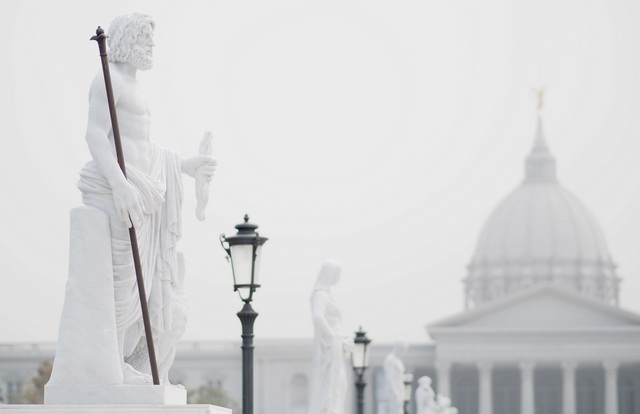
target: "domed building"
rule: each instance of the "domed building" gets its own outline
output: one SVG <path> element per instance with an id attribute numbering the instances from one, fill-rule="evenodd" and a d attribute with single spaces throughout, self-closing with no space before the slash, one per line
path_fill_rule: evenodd
<path id="1" fill-rule="evenodd" d="M 612 305 L 618 305 L 619 280 L 615 272 L 615 265 L 608 250 L 604 236 L 596 220 L 580 200 L 560 184 L 556 176 L 556 162 L 544 139 L 541 116 L 539 115 L 536 135 L 533 147 L 526 160 L 524 180 L 521 185 L 506 197 L 490 215 L 481 232 L 465 283 L 467 309 L 484 304 L 535 285 L 550 284 L 561 286 L 585 296 Z"/>
<path id="2" fill-rule="evenodd" d="M 484 224 L 464 282 L 466 311 L 428 326 L 428 332 L 435 341 L 434 362 L 437 392 L 450 396 L 461 414 L 640 414 L 640 316 L 618 308 L 620 278 L 598 223 L 583 203 L 558 182 L 555 159 L 549 150 L 543 132 L 542 117 L 538 113 L 537 128 L 533 146 L 526 159 L 524 178 L 521 184 L 501 201 Z"/>

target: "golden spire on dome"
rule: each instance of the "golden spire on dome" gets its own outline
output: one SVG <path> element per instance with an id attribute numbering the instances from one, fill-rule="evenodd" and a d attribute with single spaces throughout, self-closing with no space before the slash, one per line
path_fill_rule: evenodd
<path id="1" fill-rule="evenodd" d="M 538 116 L 542 116 L 543 109 L 544 105 L 544 95 L 546 87 L 545 86 L 541 86 L 539 87 L 534 89 L 534 93 L 536 94 L 537 102 L 537 110 Z"/>
<path id="2" fill-rule="evenodd" d="M 532 149 L 526 160 L 525 178 L 525 182 L 556 182 L 555 165 L 555 160 L 549 151 L 544 137 L 542 116 L 544 107 L 544 96 L 547 88 L 543 85 L 533 90 L 536 95 L 537 101 L 537 121 L 536 132 Z"/>

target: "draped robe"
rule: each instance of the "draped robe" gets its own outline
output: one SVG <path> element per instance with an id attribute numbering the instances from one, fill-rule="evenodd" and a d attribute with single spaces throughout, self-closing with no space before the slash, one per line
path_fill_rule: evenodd
<path id="1" fill-rule="evenodd" d="M 405 368 L 401 359 L 393 352 L 386 356 L 383 362 L 383 369 L 385 376 L 387 388 L 387 414 L 403 414 L 404 412 L 403 406 L 404 400 L 404 378 Z"/>
<path id="2" fill-rule="evenodd" d="M 315 289 L 311 298 L 315 334 L 311 384 L 311 394 L 309 414 L 344 414 L 347 385 L 344 350 L 344 338 L 342 334 L 342 320 L 340 311 L 327 289 Z"/>
<path id="3" fill-rule="evenodd" d="M 93 228 L 85 222 L 75 225 L 72 213 L 72 230 L 84 235 L 99 234 L 110 239 L 112 270 L 108 270 L 113 282 L 96 289 L 97 284 L 92 281 L 94 270 L 84 264 L 75 270 L 71 268 L 76 263 L 87 259 L 70 257 L 70 272 L 59 334 L 59 346 L 67 349 L 57 351 L 51 383 L 68 384 L 102 383 L 102 376 L 87 369 L 80 373 L 81 360 L 91 361 L 94 366 L 111 367 L 120 359 L 117 366 L 102 371 L 120 370 L 122 359 L 118 357 L 117 342 L 114 350 L 113 340 L 104 341 L 111 332 L 124 333 L 124 360 L 139 371 L 150 373 L 150 364 L 146 347 L 140 302 L 128 229 L 116 213 L 111 187 L 94 161 L 89 161 L 81 171 L 78 186 L 82 193 L 83 204 L 92 209 L 98 210 L 107 216 L 108 227 L 104 229 Z M 176 153 L 152 143 L 149 172 L 144 173 L 131 166 L 127 166 L 127 179 L 137 191 L 143 212 L 142 224 L 136 228 L 142 271 L 161 381 L 168 382 L 168 371 L 175 355 L 175 344 L 182 334 L 186 325 L 186 308 L 183 289 L 184 267 L 181 253 L 175 249 L 181 234 L 181 208 L 183 197 L 180 156 Z M 105 315 L 103 319 L 85 327 L 82 335 L 78 335 L 77 314 L 87 311 L 97 315 Z M 114 384 L 122 381 L 121 374 L 109 374 L 105 383 Z M 95 252 L 82 250 L 83 255 L 103 255 L 105 252 Z M 112 287 L 112 292 L 103 292 L 106 286 Z M 107 314 L 115 309 L 115 319 Z M 79 254 L 71 249 L 71 256 Z M 97 351 L 97 343 L 102 349 Z"/>

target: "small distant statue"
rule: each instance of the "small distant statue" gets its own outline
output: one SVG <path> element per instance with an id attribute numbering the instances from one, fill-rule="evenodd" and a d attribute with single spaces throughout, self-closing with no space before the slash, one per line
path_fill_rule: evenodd
<path id="1" fill-rule="evenodd" d="M 311 381 L 311 394 L 309 410 L 309 414 L 344 414 L 346 406 L 346 392 L 348 387 L 346 369 L 346 358 L 351 349 L 352 344 L 343 333 L 341 312 L 331 295 L 331 287 L 339 281 L 341 272 L 341 266 L 333 261 L 326 261 L 322 266 L 314 287 L 311 297 L 311 311 L 314 328 L 314 348 Z"/>
<path id="2" fill-rule="evenodd" d="M 404 381 L 405 367 L 401 358 L 403 357 L 407 347 L 406 343 L 398 340 L 395 344 L 391 353 L 386 356 L 383 362 L 383 370 L 385 375 L 387 392 L 387 410 L 386 414 L 404 414 Z"/>
<path id="3" fill-rule="evenodd" d="M 418 387 L 415 392 L 415 397 L 417 412 L 417 414 L 437 414 L 437 406 L 435 398 L 435 393 L 431 385 L 432 381 L 430 377 L 426 376 L 418 378 Z"/>
<path id="4" fill-rule="evenodd" d="M 437 398 L 437 403 L 436 414 L 458 414 L 458 409 L 454 407 L 451 407 L 451 399 L 448 397 L 438 393 Z"/>

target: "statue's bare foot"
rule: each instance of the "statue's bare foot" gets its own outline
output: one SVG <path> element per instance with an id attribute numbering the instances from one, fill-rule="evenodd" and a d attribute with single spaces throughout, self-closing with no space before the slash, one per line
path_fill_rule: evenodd
<path id="1" fill-rule="evenodd" d="M 151 376 L 143 373 L 136 370 L 130 365 L 124 362 L 122 366 L 123 372 L 123 384 L 130 385 L 144 385 L 153 383 Z"/>

